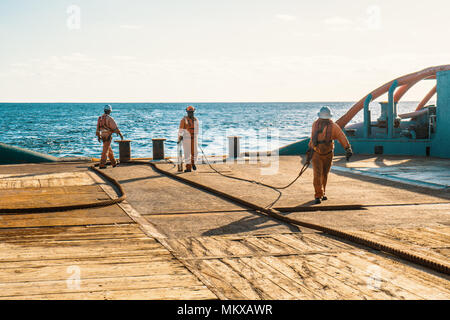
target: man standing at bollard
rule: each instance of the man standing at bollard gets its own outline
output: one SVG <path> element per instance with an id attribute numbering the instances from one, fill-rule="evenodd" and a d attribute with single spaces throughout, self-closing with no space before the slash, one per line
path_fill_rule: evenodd
<path id="1" fill-rule="evenodd" d="M 183 143 L 184 156 L 184 160 L 186 164 L 186 170 L 183 172 L 191 172 L 192 169 L 196 170 L 197 150 L 198 137 L 199 127 L 199 123 L 198 119 L 194 116 L 195 108 L 192 106 L 188 106 L 186 109 L 187 115 L 180 122 L 179 130 L 178 135 L 178 143 Z"/>
<path id="2" fill-rule="evenodd" d="M 331 111 L 328 107 L 322 107 L 318 115 L 319 119 L 314 122 L 312 126 L 312 130 L 311 139 L 309 143 L 308 157 L 308 161 L 311 160 L 313 167 L 314 178 L 313 183 L 315 190 L 315 204 L 320 204 L 322 201 L 327 200 L 325 193 L 329 171 L 330 171 L 334 154 L 334 140 L 338 140 L 340 144 L 345 148 L 347 160 L 352 156 L 352 150 L 347 138 L 340 127 L 331 120 L 332 116 Z"/>
<path id="3" fill-rule="evenodd" d="M 103 142 L 103 149 L 99 169 L 106 169 L 106 163 L 108 156 L 110 160 L 112 167 L 116 167 L 117 165 L 111 145 L 112 141 L 112 134 L 115 133 L 121 137 L 121 140 L 123 140 L 123 136 L 120 131 L 115 121 L 110 115 L 112 111 L 112 107 L 109 105 L 104 106 L 104 114 L 98 118 L 96 134 L 99 142 Z"/>

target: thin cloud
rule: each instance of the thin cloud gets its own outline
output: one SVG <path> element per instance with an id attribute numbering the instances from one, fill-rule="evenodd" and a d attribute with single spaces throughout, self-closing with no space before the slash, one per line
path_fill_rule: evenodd
<path id="1" fill-rule="evenodd" d="M 285 14 L 277 14 L 275 17 L 280 20 L 285 21 L 291 21 L 296 20 L 296 17 L 291 15 Z"/>
<path id="2" fill-rule="evenodd" d="M 131 61 L 136 59 L 136 57 L 132 56 L 113 56 L 114 61 L 115 60 L 124 61 Z"/>
<path id="3" fill-rule="evenodd" d="M 136 30 L 141 29 L 144 27 L 141 25 L 134 25 L 128 24 L 124 24 L 119 26 L 121 29 Z"/>
<path id="4" fill-rule="evenodd" d="M 324 20 L 323 21 L 326 25 L 333 26 L 337 26 L 341 27 L 346 26 L 350 26 L 354 24 L 355 23 L 351 20 L 338 16 L 333 16 L 335 17 L 331 17 Z"/>

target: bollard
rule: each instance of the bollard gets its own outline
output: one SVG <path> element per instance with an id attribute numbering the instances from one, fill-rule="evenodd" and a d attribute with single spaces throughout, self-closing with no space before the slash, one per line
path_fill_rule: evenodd
<path id="1" fill-rule="evenodd" d="M 240 136 L 229 136 L 228 139 L 229 144 L 228 155 L 229 158 L 234 159 L 238 158 L 240 155 Z"/>
<path id="2" fill-rule="evenodd" d="M 162 160 L 165 158 L 164 151 L 164 141 L 167 139 L 152 139 L 153 145 L 153 160 Z"/>
<path id="3" fill-rule="evenodd" d="M 125 163 L 130 161 L 131 159 L 131 140 L 116 140 L 115 142 L 119 143 L 119 153 L 120 163 Z"/>

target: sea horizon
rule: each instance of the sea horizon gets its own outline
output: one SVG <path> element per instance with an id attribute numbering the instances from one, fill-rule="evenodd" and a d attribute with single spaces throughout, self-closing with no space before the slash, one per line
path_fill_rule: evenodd
<path id="1" fill-rule="evenodd" d="M 131 148 L 133 157 L 152 157 L 152 138 L 165 138 L 165 151 L 167 156 L 176 156 L 176 144 L 179 122 L 185 114 L 186 105 L 194 105 L 197 109 L 196 115 L 201 125 L 201 133 L 199 137 L 199 145 L 209 155 L 220 155 L 227 154 L 227 136 L 241 135 L 241 152 L 249 152 L 273 150 L 300 140 L 309 136 L 312 123 L 317 117 L 317 113 L 324 104 L 333 110 L 335 120 L 344 114 L 355 102 L 336 102 L 324 101 L 319 102 L 181 102 L 172 103 L 158 102 L 139 103 L 135 102 L 96 102 L 92 103 L 78 102 L 14 102 L 0 103 L 0 142 L 27 149 L 59 157 L 99 157 L 102 149 L 95 136 L 97 118 L 103 113 L 103 105 L 108 104 L 112 105 L 112 115 L 127 140 L 132 140 Z M 399 113 L 411 111 L 417 102 L 399 102 Z M 370 106 L 373 118 L 378 116 L 380 108 L 378 102 L 372 102 Z M 362 111 L 351 122 L 362 122 Z M 118 143 L 113 143 L 113 149 L 118 153 Z"/>

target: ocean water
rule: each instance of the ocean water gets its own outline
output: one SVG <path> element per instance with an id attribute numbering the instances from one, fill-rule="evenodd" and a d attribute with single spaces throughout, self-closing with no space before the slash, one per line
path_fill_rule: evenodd
<path id="1" fill-rule="evenodd" d="M 332 108 L 336 120 L 352 106 L 354 102 L 321 102 L 307 103 L 302 103 L 114 103 L 112 115 L 126 139 L 131 141 L 132 157 L 152 157 L 152 138 L 166 138 L 165 151 L 168 156 L 176 156 L 176 142 L 179 123 L 185 112 L 186 106 L 193 105 L 197 108 L 196 117 L 200 120 L 201 128 L 199 143 L 207 155 L 220 155 L 227 154 L 227 137 L 235 135 L 241 136 L 241 151 L 266 151 L 289 144 L 309 136 L 312 123 L 317 117 L 318 111 L 324 104 Z M 99 157 L 101 150 L 101 145 L 97 140 L 95 135 L 97 119 L 103 112 L 104 103 L 0 103 L 0 142 L 60 157 L 82 156 Z M 399 113 L 413 111 L 417 102 L 403 102 L 398 105 Z M 378 102 L 371 105 L 372 119 L 376 119 L 379 113 Z M 362 111 L 351 122 L 362 122 Z M 118 153 L 118 143 L 113 143 L 114 152 Z"/>

